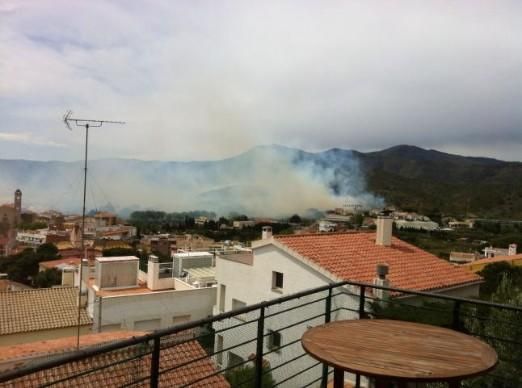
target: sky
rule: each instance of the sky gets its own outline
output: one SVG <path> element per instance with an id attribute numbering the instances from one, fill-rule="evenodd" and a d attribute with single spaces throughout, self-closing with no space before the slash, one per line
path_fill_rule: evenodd
<path id="1" fill-rule="evenodd" d="M 404 143 L 467 155 L 489 156 L 507 160 L 522 160 L 522 1 L 482 0 L 456 1 L 296 1 L 218 1 L 0 0 L 0 158 L 46 160 L 77 160 L 83 157 L 84 130 L 78 127 L 69 132 L 60 120 L 69 108 L 75 117 L 126 121 L 126 125 L 108 125 L 90 130 L 90 157 L 95 158 L 128 158 L 152 160 L 206 160 L 230 157 L 260 144 L 278 144 L 315 151 L 336 147 L 369 151 Z"/>

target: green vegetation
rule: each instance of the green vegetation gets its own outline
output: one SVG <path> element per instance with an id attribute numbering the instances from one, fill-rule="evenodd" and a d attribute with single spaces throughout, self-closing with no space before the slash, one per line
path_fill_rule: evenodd
<path id="1" fill-rule="evenodd" d="M 199 211 L 176 213 L 170 213 L 150 210 L 152 211 L 141 211 L 133 212 L 130 217 L 129 222 L 133 225 L 137 227 L 140 234 L 159 233 L 183 233 L 200 234 L 216 241 L 223 241 L 227 240 L 234 241 L 249 242 L 260 238 L 262 226 L 268 223 L 260 224 L 253 227 L 245 227 L 241 229 L 232 228 L 233 221 L 246 221 L 249 219 L 247 215 L 235 213 L 231 213 L 228 217 L 221 217 L 216 221 L 216 214 L 208 211 Z M 286 222 L 271 224 L 274 234 L 289 234 L 293 232 L 292 226 Z M 301 219 L 299 215 L 295 214 L 290 218 L 289 222 L 304 223 L 309 223 L 310 221 Z M 208 217 L 210 219 L 203 225 L 195 225 L 195 218 L 200 216 Z M 220 228 L 223 224 L 226 228 Z"/>
<path id="2" fill-rule="evenodd" d="M 30 223 L 23 223 L 18 226 L 19 229 L 24 230 L 35 230 L 40 229 L 47 228 L 47 223 L 43 222 L 34 222 Z"/>
<path id="3" fill-rule="evenodd" d="M 427 215 L 439 213 L 457 215 L 476 214 L 485 217 L 516 219 L 522 219 L 522 163 L 501 161 L 483 158 L 470 158 L 409 146 L 397 146 L 384 151 L 363 154 L 355 153 L 366 178 L 368 190 L 383 197 L 387 203 Z"/>
<path id="4" fill-rule="evenodd" d="M 16 255 L 11 255 L 1 259 L 0 262 L 0 272 L 4 272 L 8 274 L 9 279 L 15 281 L 29 285 L 33 285 L 39 269 L 39 263 L 43 261 L 58 259 L 58 250 L 55 245 L 47 243 L 41 245 L 35 250 L 29 248 Z"/>
<path id="5" fill-rule="evenodd" d="M 34 279 L 34 286 L 37 288 L 48 288 L 57 285 L 61 285 L 61 273 L 57 269 L 53 268 L 51 269 L 47 269 L 44 271 L 38 272 Z"/>
<path id="6" fill-rule="evenodd" d="M 140 234 L 159 233 L 168 233 L 177 230 L 183 230 L 189 228 L 193 228 L 195 225 L 195 218 L 202 216 L 212 219 L 216 218 L 216 214 L 212 212 L 204 211 L 176 212 L 168 213 L 162 211 L 149 210 L 145 211 L 136 211 L 131 214 L 129 220 L 130 223 L 138 228 Z"/>
<path id="7" fill-rule="evenodd" d="M 450 251 L 469 252 L 481 251 L 486 246 L 492 245 L 498 247 L 507 248 L 509 244 L 515 243 L 522 248 L 522 225 L 483 224 L 477 223 L 475 229 L 459 229 L 452 231 L 434 231 L 430 232 L 415 230 L 394 230 L 394 235 L 403 240 L 421 248 L 442 258 L 449 259 Z"/>
<path id="8" fill-rule="evenodd" d="M 255 387 L 255 368 L 247 364 L 242 366 L 237 367 L 230 370 L 225 373 L 225 377 L 228 381 L 232 388 L 251 388 Z M 263 376 L 262 385 L 260 385 L 264 388 L 268 388 L 274 386 L 276 382 L 269 371 L 269 365 L 264 365 L 262 369 Z"/>
<path id="9" fill-rule="evenodd" d="M 104 249 L 102 252 L 103 257 L 108 257 L 127 256 L 137 256 L 138 252 L 135 249 L 131 248 L 112 248 L 108 249 Z"/>

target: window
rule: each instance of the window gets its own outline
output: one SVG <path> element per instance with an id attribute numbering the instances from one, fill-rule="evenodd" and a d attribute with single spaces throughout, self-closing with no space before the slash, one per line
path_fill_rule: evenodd
<path id="1" fill-rule="evenodd" d="M 152 319 L 148 320 L 144 320 L 136 321 L 134 323 L 134 330 L 141 331 L 152 331 L 160 328 L 161 326 L 161 319 Z"/>
<path id="2" fill-rule="evenodd" d="M 269 333 L 268 346 L 270 350 L 276 349 L 281 347 L 282 337 L 280 332 L 270 330 Z"/>
<path id="3" fill-rule="evenodd" d="M 245 302 L 232 298 L 232 310 L 235 310 L 240 309 L 247 306 Z M 246 314 L 241 314 L 236 316 L 236 318 L 240 320 L 245 321 L 247 320 Z"/>
<path id="4" fill-rule="evenodd" d="M 282 273 L 274 271 L 272 273 L 272 289 L 275 290 L 282 290 L 283 288 L 283 273 Z"/>
<path id="5" fill-rule="evenodd" d="M 225 310 L 225 302 L 226 290 L 226 286 L 223 284 L 220 285 L 219 300 L 219 310 L 220 312 L 224 312 Z"/>
<path id="6" fill-rule="evenodd" d="M 216 360 L 218 365 L 221 366 L 223 362 L 223 342 L 224 340 L 222 335 L 217 335 L 216 352 Z"/>
<path id="7" fill-rule="evenodd" d="M 232 352 L 228 352 L 228 366 L 229 368 L 240 364 L 244 362 L 243 358 L 239 356 Z"/>
<path id="8" fill-rule="evenodd" d="M 236 299 L 232 299 L 232 310 L 236 310 L 241 308 L 246 307 L 246 303 L 242 301 Z"/>

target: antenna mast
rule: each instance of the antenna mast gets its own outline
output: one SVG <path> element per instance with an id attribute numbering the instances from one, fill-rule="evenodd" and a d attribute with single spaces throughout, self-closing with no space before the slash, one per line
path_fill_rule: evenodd
<path id="1" fill-rule="evenodd" d="M 89 128 L 96 127 L 101 127 L 105 124 L 125 124 L 125 122 L 119 121 L 84 119 L 75 118 L 71 117 L 72 111 L 68 110 L 63 117 L 63 121 L 68 129 L 72 131 L 71 123 L 73 123 L 77 126 L 85 128 L 85 143 L 84 166 L 83 202 L 82 213 L 81 242 L 81 249 L 84 255 L 84 257 L 80 264 L 79 271 L 79 282 L 78 305 L 77 330 L 77 348 L 79 351 L 80 343 L 80 332 L 82 300 L 82 291 L 83 269 L 84 265 L 88 267 L 88 262 L 87 251 L 85 247 L 85 224 L 86 206 L 87 172 L 88 150 L 88 140 Z"/>

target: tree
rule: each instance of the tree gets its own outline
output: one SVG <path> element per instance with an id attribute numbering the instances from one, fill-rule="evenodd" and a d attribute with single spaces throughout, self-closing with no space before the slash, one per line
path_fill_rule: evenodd
<path id="1" fill-rule="evenodd" d="M 104 257 L 127 256 L 135 256 L 137 255 L 137 251 L 132 248 L 110 248 L 108 249 L 104 249 L 102 253 Z"/>
<path id="2" fill-rule="evenodd" d="M 40 261 L 47 260 L 52 260 L 58 258 L 58 249 L 54 244 L 50 243 L 44 243 L 37 248 L 36 253 L 37 256 Z"/>
<path id="3" fill-rule="evenodd" d="M 225 373 L 225 377 L 228 381 L 232 388 L 251 388 L 255 387 L 255 368 L 252 366 L 247 364 L 245 365 L 239 366 L 230 370 Z M 272 376 L 271 372 L 269 372 L 270 367 L 268 363 L 264 363 L 262 370 L 263 375 L 262 386 L 264 388 L 270 388 L 275 385 L 275 381 Z"/>
<path id="4" fill-rule="evenodd" d="M 466 329 L 494 347 L 498 355 L 499 362 L 492 375 L 475 379 L 467 383 L 464 387 L 477 388 L 506 388 L 522 386 L 522 347 L 519 341 L 522 336 L 522 313 L 505 309 L 486 306 L 478 306 L 467 314 L 468 318 L 465 323 Z M 491 296 L 492 302 L 517 306 L 522 306 L 522 287 L 516 284 L 508 275 L 504 273 L 496 290 Z M 475 320 L 474 317 L 481 317 Z"/>
<path id="5" fill-rule="evenodd" d="M 506 262 L 500 262 L 487 265 L 479 274 L 483 277 L 484 281 L 480 288 L 481 298 L 488 300 L 497 290 L 502 279 L 507 276 L 511 279 L 514 284 L 522 284 L 522 267 L 513 266 Z"/>
<path id="6" fill-rule="evenodd" d="M 57 269 L 53 268 L 51 269 L 46 269 L 45 271 L 41 271 L 36 275 L 34 279 L 34 283 L 35 287 L 40 288 L 47 288 L 51 287 L 55 285 L 61 285 L 61 273 Z"/>
<path id="7" fill-rule="evenodd" d="M 295 214 L 291 216 L 288 221 L 289 223 L 300 224 L 302 221 L 301 217 L 297 214 Z"/>

